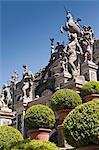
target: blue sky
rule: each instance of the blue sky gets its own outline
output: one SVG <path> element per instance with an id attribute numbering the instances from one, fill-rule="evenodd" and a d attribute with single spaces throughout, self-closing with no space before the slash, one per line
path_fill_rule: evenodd
<path id="1" fill-rule="evenodd" d="M 55 42 L 60 41 L 60 42 L 64 41 L 66 45 L 67 42 L 68 44 L 67 38 L 67 34 L 61 34 L 60 31 L 60 26 L 65 24 L 65 12 L 64 7 L 71 11 L 75 19 L 79 18 L 78 17 L 82 19 L 81 24 L 82 25 L 91 25 L 95 33 L 95 37 L 99 39 L 99 1 L 97 0 L 82 0 L 84 1 L 76 0 L 69 0 L 61 1 L 63 0 L 58 1 L 52 0 L 54 1 L 49 1 L 45 0 L 45 1 L 40 0 L 35 1 L 31 0 L 32 1 L 26 0 L 11 0 L 13 1 L 7 0 L 1 0 L 0 2 L 1 14 L 0 29 L 1 33 L 0 38 L 0 89 L 4 82 L 5 83 L 9 83 L 9 80 L 12 73 L 16 70 L 18 71 L 21 80 L 22 74 L 22 65 L 26 63 L 29 67 L 29 68 L 33 73 L 37 72 L 40 68 L 44 67 L 48 63 L 50 56 L 50 38 L 55 38 Z"/>

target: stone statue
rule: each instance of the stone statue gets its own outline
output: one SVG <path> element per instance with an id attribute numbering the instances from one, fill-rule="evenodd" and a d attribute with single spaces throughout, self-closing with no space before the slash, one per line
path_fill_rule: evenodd
<path id="1" fill-rule="evenodd" d="M 24 79 L 27 75 L 28 77 L 28 70 L 27 65 L 24 64 L 23 67 L 23 77 Z"/>
<path id="2" fill-rule="evenodd" d="M 73 17 L 70 11 L 66 11 L 66 20 L 67 18 L 65 26 L 62 25 L 60 31 L 61 29 L 61 33 L 69 31 L 71 33 L 77 33 L 77 36 L 80 37 L 81 37 L 82 33 L 82 30 L 78 22 L 82 20 L 79 19 L 79 17 L 77 21 L 74 21 Z"/>
<path id="3" fill-rule="evenodd" d="M 83 36 L 81 40 L 81 45 L 85 54 L 85 62 L 87 60 L 91 60 L 92 62 L 92 57 L 93 47 L 94 41 L 95 37 L 94 39 L 94 34 L 90 26 L 83 26 Z"/>
<path id="4" fill-rule="evenodd" d="M 77 34 L 77 38 L 79 41 L 80 45 L 82 48 L 84 55 L 85 53 L 84 59 L 85 61 L 88 60 L 92 61 L 92 55 L 94 40 L 94 34 L 91 27 L 89 26 L 84 26 L 82 27 L 77 23 L 82 20 L 78 18 L 77 21 L 74 21 L 72 14 L 68 11 L 67 14 L 67 25 L 64 27 L 63 28 L 64 31 L 69 31 L 69 33 L 75 33 Z"/>
<path id="5" fill-rule="evenodd" d="M 27 98 L 29 95 L 27 97 L 27 91 L 29 88 L 29 82 L 28 81 L 24 81 L 22 89 L 23 93 L 23 99 Z"/>
<path id="6" fill-rule="evenodd" d="M 64 54 L 64 58 L 63 56 L 61 63 L 63 70 L 64 75 L 68 70 L 67 62 L 67 58 Z"/>
<path id="7" fill-rule="evenodd" d="M 50 38 L 51 44 L 51 53 L 52 55 L 55 51 L 54 43 L 52 42 L 54 42 L 54 38 L 52 38 L 51 40 Z"/>
<path id="8" fill-rule="evenodd" d="M 23 70 L 24 68 L 23 73 L 23 85 L 22 89 L 23 93 L 23 99 L 24 99 L 31 96 L 32 88 L 34 77 L 31 71 L 28 71 L 28 69 L 26 65 L 23 65 Z"/>
<path id="9" fill-rule="evenodd" d="M 31 78 L 31 80 L 34 80 L 34 76 L 30 70 L 29 71 L 27 65 L 23 65 L 23 79 L 28 78 L 28 79 Z"/>
<path id="10" fill-rule="evenodd" d="M 55 48 L 55 51 L 56 49 L 58 53 L 58 57 L 61 58 L 62 58 L 63 53 L 63 49 L 66 47 L 62 44 L 64 43 L 60 44 L 60 42 L 57 42 L 57 44 Z"/>
<path id="11" fill-rule="evenodd" d="M 17 71 L 15 71 L 14 74 L 11 75 L 10 83 L 9 90 L 12 100 L 14 99 L 14 91 L 16 88 L 16 86 L 18 82 L 18 77 L 19 79 Z"/>
<path id="12" fill-rule="evenodd" d="M 69 33 L 69 41 L 70 41 L 68 45 L 67 44 L 67 49 L 66 53 L 68 54 L 68 61 L 71 66 L 72 75 L 75 76 L 73 75 L 77 75 L 77 65 L 76 67 L 75 62 L 77 59 L 77 55 L 80 54 L 82 55 L 83 53 L 82 49 L 77 39 L 77 34 L 75 33 Z"/>
<path id="13" fill-rule="evenodd" d="M 10 80 L 12 84 L 16 84 L 18 81 L 18 77 L 19 79 L 18 75 L 19 74 L 15 71 L 13 75 L 11 76 L 11 80 Z"/>
<path id="14" fill-rule="evenodd" d="M 4 94 L 5 93 L 1 92 L 0 97 L 0 108 L 4 107 L 5 105 L 4 98 Z"/>
<path id="15" fill-rule="evenodd" d="M 8 87 L 10 87 L 6 84 L 4 84 L 2 90 L 1 94 L 0 95 L 0 107 L 3 107 L 8 106 Z"/>
<path id="16" fill-rule="evenodd" d="M 64 27 L 62 24 L 61 29 L 62 34 L 64 32 L 68 32 L 68 34 L 69 44 L 64 48 L 64 52 L 68 54 L 67 55 L 68 61 L 71 67 L 72 74 L 74 77 L 77 73 L 79 69 L 79 73 L 78 73 L 80 76 L 80 72 L 81 68 L 80 67 L 83 62 L 88 60 L 92 61 L 93 47 L 94 41 L 95 37 L 94 39 L 94 34 L 91 27 L 89 26 L 80 26 L 79 21 L 80 21 L 82 20 L 78 18 L 77 21 L 75 21 L 70 11 L 66 11 L 67 15 L 66 13 L 66 19 L 67 19 Z"/>

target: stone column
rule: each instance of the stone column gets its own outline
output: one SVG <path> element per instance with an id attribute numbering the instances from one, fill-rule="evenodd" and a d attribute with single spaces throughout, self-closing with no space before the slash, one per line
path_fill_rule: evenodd
<path id="1" fill-rule="evenodd" d="M 58 146 L 61 147 L 65 147 L 65 143 L 63 130 L 63 125 L 61 124 L 62 125 L 58 125 L 57 129 L 58 137 Z"/>

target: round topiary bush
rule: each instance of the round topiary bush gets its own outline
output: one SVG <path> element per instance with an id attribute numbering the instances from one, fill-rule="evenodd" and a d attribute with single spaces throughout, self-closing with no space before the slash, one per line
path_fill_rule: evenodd
<path id="1" fill-rule="evenodd" d="M 92 81 L 85 83 L 82 88 L 81 91 L 81 95 L 84 96 L 92 94 L 99 94 L 99 82 L 97 81 L 98 82 Z"/>
<path id="2" fill-rule="evenodd" d="M 58 90 L 52 95 L 51 102 L 52 109 L 56 111 L 69 108 L 74 108 L 79 105 L 82 104 L 82 100 L 80 96 L 78 95 L 80 94 L 78 94 L 74 91 L 70 89 L 61 89 L 59 90 Z"/>
<path id="3" fill-rule="evenodd" d="M 27 110 L 25 115 L 25 119 L 26 127 L 29 129 L 45 128 L 52 128 L 54 125 L 55 121 L 55 117 L 54 113 L 48 106 L 42 105 L 35 105 L 33 106 L 28 109 Z"/>
<path id="4" fill-rule="evenodd" d="M 99 144 L 99 102 L 98 100 L 94 100 L 89 102 L 76 107 L 75 109 L 71 111 L 65 119 L 64 122 L 64 134 L 66 139 L 69 144 L 75 147 L 80 147 L 93 144 Z"/>
<path id="5" fill-rule="evenodd" d="M 31 140 L 33 141 L 24 141 L 19 143 L 15 146 L 10 149 L 13 150 L 60 150 L 56 145 L 48 141 L 42 141 L 38 140 L 40 141 L 36 140 Z"/>
<path id="6" fill-rule="evenodd" d="M 10 146 L 18 142 L 23 140 L 23 138 L 21 134 L 18 130 L 13 127 L 7 126 L 0 126 L 0 148 L 4 148 L 4 150 L 8 149 L 6 150 L 8 150 Z"/>

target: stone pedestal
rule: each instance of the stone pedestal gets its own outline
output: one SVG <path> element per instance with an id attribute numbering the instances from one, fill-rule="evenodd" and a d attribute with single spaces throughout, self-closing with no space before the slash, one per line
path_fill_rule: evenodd
<path id="1" fill-rule="evenodd" d="M 55 87 L 57 88 L 58 87 L 59 88 L 63 86 L 71 77 L 71 73 L 70 75 L 69 72 L 63 72 L 59 74 L 60 73 L 58 73 L 54 75 L 55 79 Z"/>
<path id="2" fill-rule="evenodd" d="M 24 137 L 24 117 L 26 104 L 25 102 L 25 107 L 23 103 L 24 102 L 17 102 L 16 106 L 15 104 L 16 112 L 16 127 L 23 135 Z"/>
<path id="3" fill-rule="evenodd" d="M 57 129 L 58 137 L 58 146 L 61 147 L 65 147 L 65 143 L 63 130 L 63 125 L 58 125 Z"/>
<path id="4" fill-rule="evenodd" d="M 22 100 L 17 102 L 17 103 L 14 104 L 14 107 L 16 111 L 16 128 L 21 132 L 24 137 L 25 137 L 25 131 L 24 133 L 25 129 L 24 118 L 25 112 L 28 102 L 29 102 L 32 100 L 28 98 L 24 99 L 22 99 Z"/>
<path id="5" fill-rule="evenodd" d="M 7 104 L 6 106 L 1 107 L 1 111 L 6 112 L 12 112 L 12 110 L 8 108 Z"/>
<path id="6" fill-rule="evenodd" d="M 85 79 L 84 76 L 77 76 L 76 78 L 69 81 L 65 83 L 62 87 L 63 88 L 67 88 L 75 90 L 79 92 L 79 90 L 83 87 L 81 86 L 85 83 Z"/>
<path id="7" fill-rule="evenodd" d="M 65 83 L 72 77 L 70 73 L 69 73 L 67 68 L 66 67 L 66 63 L 63 59 L 62 61 L 62 58 L 58 58 L 60 59 L 55 60 L 53 64 L 51 65 L 50 70 L 52 73 L 52 75 L 55 79 L 55 89 L 58 89 L 59 88 Z"/>
<path id="8" fill-rule="evenodd" d="M 32 98 L 31 98 L 27 97 L 29 98 L 25 98 L 24 97 L 23 102 L 24 107 L 27 106 L 28 103 L 32 101 Z"/>
<path id="9" fill-rule="evenodd" d="M 61 147 L 65 147 L 65 141 L 63 129 L 63 122 L 66 117 L 72 109 L 63 109 L 56 112 L 56 117 L 58 121 L 57 134 L 58 132 L 58 146 Z"/>
<path id="10" fill-rule="evenodd" d="M 68 144 L 64 137 L 63 126 L 64 125 L 60 125 L 57 127 L 58 139 L 58 147 L 61 147 L 61 150 L 66 150 L 69 149 L 67 150 L 71 149 L 72 150 L 74 148 L 72 146 Z"/>
<path id="11" fill-rule="evenodd" d="M 2 107 L 0 111 L 0 126 L 7 126 L 12 124 L 12 121 L 15 116 L 15 112 L 11 112 L 11 111 L 12 110 L 7 107 Z"/>
<path id="12" fill-rule="evenodd" d="M 88 61 L 84 62 L 81 66 L 81 74 L 85 76 L 85 80 L 88 81 L 97 81 L 97 71 L 98 67 L 94 62 L 90 61 Z"/>

